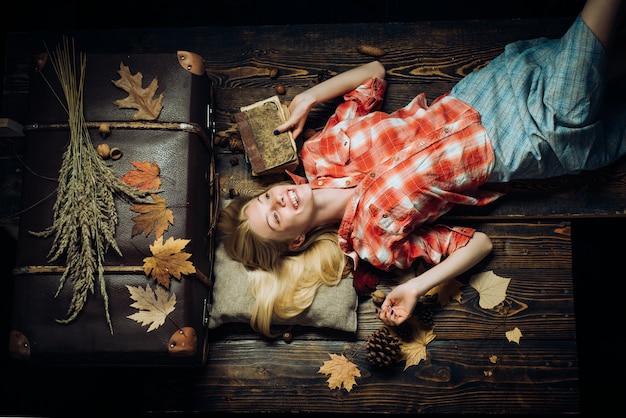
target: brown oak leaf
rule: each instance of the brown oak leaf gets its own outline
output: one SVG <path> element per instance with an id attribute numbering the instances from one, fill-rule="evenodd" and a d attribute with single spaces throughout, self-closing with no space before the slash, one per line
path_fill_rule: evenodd
<path id="1" fill-rule="evenodd" d="M 356 365 L 343 355 L 329 354 L 331 359 L 324 362 L 323 366 L 321 366 L 318 372 L 324 374 L 331 376 L 326 380 L 330 389 L 331 389 L 344 387 L 349 393 L 356 382 L 355 377 L 361 377 L 360 371 Z"/>
<path id="2" fill-rule="evenodd" d="M 174 311 L 176 302 L 176 293 L 170 295 L 161 287 L 157 286 L 156 291 L 153 291 L 147 284 L 145 290 L 138 286 L 132 286 L 126 285 L 130 293 L 130 297 L 135 301 L 130 306 L 140 311 L 126 317 L 139 323 L 143 326 L 150 325 L 146 331 L 149 332 L 158 328 L 163 325 L 168 314 Z"/>
<path id="3" fill-rule="evenodd" d="M 170 275 L 181 281 L 181 274 L 194 274 L 196 270 L 192 263 L 187 259 L 192 255 L 181 250 L 191 241 L 187 239 L 175 239 L 171 237 L 163 244 L 163 236 L 154 241 L 154 245 L 150 245 L 150 250 L 153 256 L 144 258 L 144 264 L 143 269 L 146 276 L 150 276 L 161 285 L 168 289 L 170 285 Z"/>
<path id="4" fill-rule="evenodd" d="M 154 203 L 143 203 L 134 205 L 129 209 L 141 214 L 131 219 L 135 222 L 132 231 L 133 237 L 143 232 L 147 238 L 152 230 L 155 230 L 155 238 L 161 238 L 170 225 L 174 225 L 174 216 L 172 211 L 166 207 L 166 201 L 158 195 L 151 194 Z"/>
<path id="5" fill-rule="evenodd" d="M 112 81 L 114 85 L 120 88 L 129 94 L 126 98 L 112 102 L 121 109 L 137 109 L 137 112 L 131 116 L 131 120 L 156 120 L 162 109 L 163 92 L 155 99 L 156 91 L 158 88 L 158 80 L 156 75 L 146 89 L 142 88 L 143 81 L 143 75 L 140 71 L 133 75 L 131 73 L 129 67 L 125 65 L 121 62 L 118 72 L 120 79 Z"/>
<path id="6" fill-rule="evenodd" d="M 161 185 L 160 172 L 160 166 L 155 162 L 151 163 L 147 162 L 139 162 L 135 161 L 130 163 L 136 168 L 121 176 L 121 180 L 127 184 L 141 190 L 152 191 L 158 191 Z"/>

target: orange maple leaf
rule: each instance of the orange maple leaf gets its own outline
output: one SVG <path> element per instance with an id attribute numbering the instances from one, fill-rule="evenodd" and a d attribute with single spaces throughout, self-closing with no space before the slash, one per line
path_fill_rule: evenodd
<path id="1" fill-rule="evenodd" d="M 145 203 L 133 205 L 130 209 L 141 214 L 131 219 L 135 222 L 132 231 L 132 237 L 143 232 L 147 237 L 154 228 L 156 238 L 161 238 L 170 225 L 174 223 L 174 219 L 173 212 L 166 207 L 166 201 L 158 195 L 151 194 L 154 203 Z"/>
<path id="2" fill-rule="evenodd" d="M 187 239 L 175 239 L 171 237 L 163 244 L 163 236 L 154 241 L 154 245 L 150 245 L 150 250 L 153 256 L 144 258 L 144 264 L 143 269 L 146 276 L 150 276 L 161 285 L 168 289 L 170 285 L 170 275 L 181 281 L 181 274 L 194 274 L 196 270 L 191 261 L 187 261 L 191 255 L 190 253 L 182 252 L 183 248 L 191 241 Z"/>
<path id="3" fill-rule="evenodd" d="M 324 362 L 323 366 L 321 366 L 318 372 L 324 374 L 331 376 L 326 380 L 330 389 L 331 389 L 344 387 L 349 393 L 356 382 L 354 377 L 361 377 L 361 374 L 357 366 L 344 356 L 343 355 L 329 354 L 331 359 Z"/>
<path id="4" fill-rule="evenodd" d="M 141 190 L 158 191 L 161 185 L 160 174 L 160 168 L 156 162 L 151 163 L 147 162 L 136 162 L 130 162 L 136 169 L 130 171 L 122 176 L 121 180 L 126 183 Z"/>
<path id="5" fill-rule="evenodd" d="M 114 85 L 120 88 L 129 94 L 126 98 L 112 102 L 121 109 L 137 109 L 137 112 L 130 118 L 133 120 L 155 120 L 159 115 L 162 109 L 163 92 L 155 99 L 156 91 L 158 88 L 158 80 L 155 76 L 146 89 L 142 88 L 143 80 L 143 74 L 138 72 L 134 75 L 131 74 L 129 67 L 125 65 L 121 62 L 118 72 L 120 79 L 112 81 Z"/>

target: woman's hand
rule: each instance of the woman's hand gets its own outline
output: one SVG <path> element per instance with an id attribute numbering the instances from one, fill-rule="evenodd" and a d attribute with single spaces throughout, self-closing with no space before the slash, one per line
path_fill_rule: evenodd
<path id="1" fill-rule="evenodd" d="M 280 133 L 291 130 L 294 138 L 297 138 L 299 134 L 303 131 L 304 126 L 308 116 L 312 108 L 315 104 L 315 100 L 306 92 L 296 95 L 290 104 L 289 109 L 290 116 L 287 121 L 277 127 L 275 132 L 276 136 Z"/>
<path id="2" fill-rule="evenodd" d="M 290 116 L 286 122 L 276 127 L 275 134 L 279 134 L 286 131 L 291 130 L 295 139 L 303 130 L 304 125 L 311 109 L 314 105 L 323 103 L 340 96 L 354 89 L 367 80 L 372 77 L 384 78 L 385 74 L 384 66 L 379 61 L 372 61 L 372 62 L 353 68 L 337 75 L 321 83 L 316 85 L 294 97 L 289 107 Z"/>
<path id="3" fill-rule="evenodd" d="M 411 317 L 420 296 L 413 282 L 417 277 L 412 280 L 399 285 L 392 290 L 387 296 L 380 309 L 377 313 L 378 318 L 385 324 L 389 326 L 397 326 Z"/>

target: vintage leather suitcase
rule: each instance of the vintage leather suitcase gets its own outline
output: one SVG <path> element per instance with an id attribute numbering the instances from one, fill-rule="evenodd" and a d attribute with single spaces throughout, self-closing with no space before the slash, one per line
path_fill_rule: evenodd
<path id="1" fill-rule="evenodd" d="M 184 50 L 168 54 L 107 55 L 87 55 L 84 89 L 84 114 L 93 147 L 103 143 L 118 149 L 122 158 L 106 161 L 118 178 L 138 168 L 133 163 L 144 162 L 159 166 L 160 195 L 173 216 L 160 240 L 188 240 L 180 252 L 186 254 L 196 271 L 169 277 L 169 289 L 144 270 L 145 259 L 153 255 L 150 247 L 156 243 L 156 228 L 138 233 L 133 229 L 138 212 L 131 210 L 133 203 L 115 197 L 118 220 L 115 236 L 122 257 L 109 247 L 104 260 L 105 293 L 99 287 L 97 275 L 94 279 L 94 286 L 76 319 L 64 324 L 73 295 L 74 282 L 66 282 L 55 297 L 66 262 L 64 256 L 50 264 L 48 257 L 54 238 L 36 236 L 30 231 L 42 231 L 52 225 L 61 162 L 69 141 L 68 116 L 52 91 L 60 92 L 59 83 L 47 53 L 40 56 L 31 77 L 29 120 L 26 126 L 25 172 L 23 176 L 22 211 L 18 238 L 11 325 L 10 350 L 13 357 L 46 363 L 143 365 L 176 364 L 198 365 L 205 364 L 208 344 L 207 311 L 212 283 L 213 233 L 219 196 L 212 149 L 213 119 L 211 82 L 203 70 L 202 57 Z M 131 95 L 112 82 L 121 78 L 122 63 L 135 78 L 140 72 L 139 83 L 143 88 L 156 78 L 157 86 L 155 97 L 163 93 L 161 113 L 153 120 L 131 120 L 137 109 L 122 109 L 113 103 Z M 110 322 L 106 320 L 105 305 L 110 315 Z"/>

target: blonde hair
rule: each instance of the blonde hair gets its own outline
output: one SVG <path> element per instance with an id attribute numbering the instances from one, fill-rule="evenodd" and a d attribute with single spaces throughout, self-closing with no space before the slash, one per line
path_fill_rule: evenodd
<path id="1" fill-rule="evenodd" d="M 287 243 L 276 242 L 257 235 L 250 227 L 245 211 L 252 198 L 237 197 L 222 210 L 218 222 L 219 239 L 223 241 L 225 250 L 232 258 L 241 262 L 248 270 L 250 281 L 250 290 L 255 300 L 252 310 L 250 325 L 257 331 L 271 337 L 275 336 L 271 329 L 271 321 L 274 316 L 285 319 L 297 316 L 309 307 L 313 301 L 317 290 L 321 285 L 334 286 L 350 271 L 351 263 L 338 246 L 337 226 L 323 226 L 307 233 L 305 241 L 296 252 L 289 251 Z"/>

